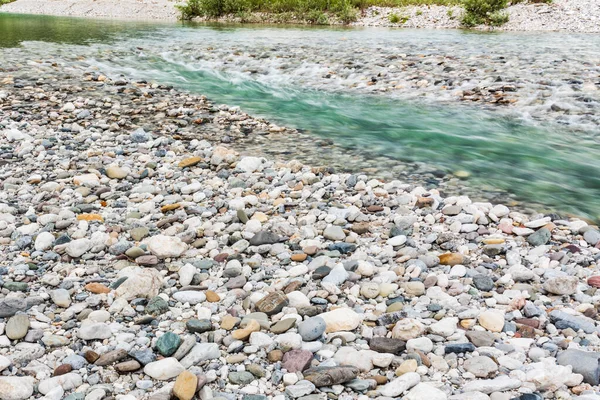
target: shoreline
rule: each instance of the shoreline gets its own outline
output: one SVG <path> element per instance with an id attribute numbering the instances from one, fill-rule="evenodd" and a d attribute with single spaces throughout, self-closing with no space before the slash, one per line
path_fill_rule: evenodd
<path id="1" fill-rule="evenodd" d="M 113 80 L 94 68 L 75 67 L 54 54 L 34 59 L 26 57 L 0 83 L 0 175 L 4 179 L 0 199 L 0 249 L 3 253 L 0 312 L 7 322 L 0 337 L 0 366 L 12 366 L 0 379 L 0 398 L 25 400 L 38 393 L 57 399 L 72 391 L 98 399 L 110 394 L 121 400 L 185 398 L 233 398 L 252 399 L 321 398 L 336 390 L 344 399 L 395 398 L 450 400 L 509 398 L 539 391 L 561 392 L 563 397 L 591 393 L 598 387 L 599 327 L 594 306 L 599 300 L 600 231 L 581 220 L 541 214 L 525 215 L 500 204 L 472 202 L 467 196 L 442 197 L 439 191 L 397 181 L 379 181 L 366 174 L 339 173 L 294 161 L 278 163 L 267 157 L 242 156 L 221 143 L 225 135 L 284 132 L 280 128 L 228 106 L 216 106 L 203 97 L 153 83 L 120 78 Z M 593 361 L 581 364 L 583 350 Z"/>
<path id="2" fill-rule="evenodd" d="M 179 11 L 174 8 L 178 1 L 164 0 L 124 0 L 116 3 L 112 0 L 86 0 L 82 1 L 70 0 L 18 0 L 0 7 L 0 11 L 9 13 L 107 19 L 127 21 L 166 21 L 173 22 L 178 20 Z M 551 3 L 519 4 L 509 6 L 506 10 L 510 17 L 508 23 L 498 28 L 476 27 L 477 30 L 540 32 L 600 33 L 600 4 L 586 4 L 584 0 L 555 0 Z M 461 29 L 459 18 L 462 9 L 457 6 L 411 6 L 399 8 L 379 7 L 374 6 L 364 10 L 358 21 L 348 25 L 358 27 L 363 26 L 405 28 L 446 29 Z M 259 24 L 264 23 L 279 23 L 277 16 L 273 16 L 256 13 L 245 17 L 243 22 L 240 18 L 230 16 L 219 19 L 218 22 Z M 404 23 L 393 24 L 388 20 L 391 14 L 399 15 L 405 19 Z M 284 23 L 289 24 L 308 25 L 302 21 Z"/>

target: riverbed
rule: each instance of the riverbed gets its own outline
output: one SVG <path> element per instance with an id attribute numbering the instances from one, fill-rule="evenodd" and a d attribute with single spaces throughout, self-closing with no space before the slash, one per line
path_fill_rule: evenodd
<path id="1" fill-rule="evenodd" d="M 311 164 L 322 163 L 344 171 L 362 171 L 387 179 L 398 179 L 435 186 L 454 194 L 463 191 L 482 200 L 517 203 L 540 210 L 570 213 L 596 219 L 600 214 L 596 198 L 600 192 L 600 165 L 597 161 L 600 126 L 599 53 L 600 35 L 551 33 L 477 33 L 462 31 L 397 30 L 382 28 L 326 28 L 129 23 L 44 17 L 0 15 L 5 34 L 1 36 L 4 69 L 19 59 L 51 56 L 74 68 L 98 71 L 109 76 L 145 79 L 206 96 L 214 102 L 223 103 L 293 130 L 296 134 L 244 135 L 234 144 L 240 149 L 289 159 L 298 158 Z"/>

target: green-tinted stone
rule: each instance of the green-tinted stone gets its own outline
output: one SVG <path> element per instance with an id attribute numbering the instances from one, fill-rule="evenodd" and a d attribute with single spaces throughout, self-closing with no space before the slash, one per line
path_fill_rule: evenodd
<path id="1" fill-rule="evenodd" d="M 131 229 L 129 233 L 130 233 L 131 238 L 136 241 L 139 241 L 145 237 L 149 235 L 149 229 L 145 227 L 136 227 L 138 228 Z"/>
<path id="2" fill-rule="evenodd" d="M 296 319 L 294 318 L 287 318 L 277 322 L 270 327 L 270 331 L 276 334 L 280 334 L 285 332 L 292 328 L 296 323 Z"/>
<path id="3" fill-rule="evenodd" d="M 171 332 L 167 332 L 158 339 L 156 344 L 156 348 L 162 355 L 166 357 L 170 356 L 175 353 L 175 352 L 181 343 L 181 340 L 179 336 Z"/>
<path id="4" fill-rule="evenodd" d="M 395 302 L 393 303 L 387 307 L 386 312 L 389 313 L 402 310 L 404 306 L 404 304 L 400 302 Z"/>
<path id="5" fill-rule="evenodd" d="M 110 285 L 111 290 L 112 289 L 116 289 L 124 282 L 129 278 L 125 276 L 118 279 Z"/>
<path id="6" fill-rule="evenodd" d="M 260 378 L 264 377 L 266 374 L 265 370 L 259 365 L 255 364 L 251 364 L 246 366 L 246 370 L 254 375 L 255 377 Z"/>
<path id="7" fill-rule="evenodd" d="M 213 330 L 213 327 L 211 321 L 207 319 L 197 320 L 199 319 L 192 319 L 188 321 L 187 320 L 186 326 L 189 331 L 193 333 L 201 333 Z"/>
<path id="8" fill-rule="evenodd" d="M 196 268 L 204 270 L 209 269 L 216 265 L 216 264 L 213 260 L 209 259 L 205 259 L 194 262 L 193 263 L 193 264 Z"/>
<path id="9" fill-rule="evenodd" d="M 549 241 L 551 237 L 551 233 L 549 229 L 542 227 L 542 228 L 530 235 L 527 239 L 528 243 L 533 246 L 537 247 L 545 244 Z"/>
<path id="10" fill-rule="evenodd" d="M 146 306 L 145 310 L 147 314 L 154 315 L 160 315 L 170 310 L 167 302 L 163 298 L 159 296 L 155 296 L 150 300 Z"/>
<path id="11" fill-rule="evenodd" d="M 237 212 L 237 216 L 240 221 L 240 222 L 244 223 L 244 224 L 248 222 L 249 219 L 247 215 L 244 210 L 239 209 Z"/>
<path id="12" fill-rule="evenodd" d="M 256 379 L 254 375 L 249 372 L 245 371 L 240 371 L 242 372 L 233 372 L 229 373 L 228 377 L 229 381 L 233 384 L 240 385 L 246 385 Z"/>
<path id="13" fill-rule="evenodd" d="M 13 291 L 19 291 L 23 292 L 28 290 L 28 284 L 25 282 L 16 282 L 8 281 L 10 282 L 5 282 L 3 287 L 8 290 Z"/>
<path id="14" fill-rule="evenodd" d="M 134 259 L 145 254 L 145 251 L 139 247 L 135 246 L 135 247 L 128 248 L 125 253 L 129 258 Z"/>
<path id="15" fill-rule="evenodd" d="M 142 217 L 141 213 L 137 212 L 132 212 L 126 215 L 126 219 L 140 219 Z"/>
<path id="16" fill-rule="evenodd" d="M 245 394 L 242 398 L 242 400 L 267 400 L 267 396 L 263 395 Z"/>

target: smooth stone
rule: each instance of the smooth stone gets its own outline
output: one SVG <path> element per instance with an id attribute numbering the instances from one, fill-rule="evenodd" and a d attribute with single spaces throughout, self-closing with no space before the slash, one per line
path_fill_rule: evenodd
<path id="1" fill-rule="evenodd" d="M 574 349 L 569 349 L 559 353 L 556 358 L 558 364 L 565 366 L 569 365 L 573 367 L 573 372 L 584 376 L 584 382 L 596 386 L 600 384 L 600 353 L 592 352 L 587 352 Z"/>
<path id="2" fill-rule="evenodd" d="M 191 400 L 195 395 L 198 383 L 198 377 L 190 372 L 188 371 L 182 371 L 179 375 L 176 380 L 173 389 L 173 396 L 180 400 Z"/>
<path id="3" fill-rule="evenodd" d="M 186 322 L 186 327 L 190 332 L 195 333 L 203 333 L 208 331 L 212 331 L 214 329 L 210 320 L 206 319 L 199 320 L 197 319 L 191 319 Z"/>
<path id="4" fill-rule="evenodd" d="M 149 300 L 145 308 L 145 312 L 150 315 L 154 315 L 155 316 L 163 314 L 169 311 L 169 306 L 167 302 L 160 296 L 155 296 Z"/>
<path id="5" fill-rule="evenodd" d="M 10 318 L 6 324 L 4 330 L 7 337 L 12 340 L 16 340 L 21 339 L 25 337 L 28 331 L 30 326 L 30 322 L 28 316 L 24 314 L 19 314 Z"/>
<path id="6" fill-rule="evenodd" d="M 323 232 L 323 236 L 325 239 L 343 241 L 346 237 L 346 235 L 341 227 L 336 225 L 331 225 L 326 228 Z"/>
<path id="7" fill-rule="evenodd" d="M 96 360 L 94 364 L 98 366 L 104 366 L 112 364 L 126 357 L 127 355 L 127 351 L 123 349 L 119 349 L 111 351 L 104 354 L 100 355 L 100 357 Z"/>
<path id="8" fill-rule="evenodd" d="M 399 339 L 383 337 L 373 337 L 369 342 L 369 348 L 374 351 L 381 353 L 389 353 L 397 355 L 400 355 L 406 348 L 407 343 Z"/>
<path id="9" fill-rule="evenodd" d="M 546 280 L 543 285 L 544 290 L 552 294 L 559 295 L 571 295 L 576 293 L 579 280 L 576 276 L 559 276 L 557 277 L 553 277 Z"/>
<path id="10" fill-rule="evenodd" d="M 313 358 L 313 353 L 309 351 L 303 350 L 292 350 L 285 353 L 283 357 L 282 366 L 285 369 L 289 372 L 301 372 L 308 368 Z"/>
<path id="11" fill-rule="evenodd" d="M 10 317 L 14 315 L 20 311 L 25 311 L 28 307 L 27 301 L 25 299 L 17 298 L 7 298 L 0 300 L 0 318 L 5 318 Z"/>
<path id="12" fill-rule="evenodd" d="M 272 332 L 276 334 L 280 334 L 286 332 L 290 329 L 296 325 L 296 319 L 294 318 L 285 318 L 273 324 L 269 329 Z"/>
<path id="13" fill-rule="evenodd" d="M 326 333 L 345 331 L 351 331 L 357 328 L 362 321 L 362 317 L 354 311 L 352 309 L 344 307 L 320 314 L 319 317 L 325 321 L 326 327 Z"/>
<path id="14" fill-rule="evenodd" d="M 188 246 L 186 243 L 182 242 L 180 238 L 173 236 L 157 235 L 149 238 L 145 239 L 145 243 L 148 247 L 148 250 L 154 255 L 160 258 L 175 258 L 179 257 L 187 250 Z"/>
<path id="15" fill-rule="evenodd" d="M 485 379 L 471 381 L 463 384 L 462 388 L 464 392 L 481 392 L 487 394 L 495 392 L 502 392 L 510 390 L 517 389 L 522 386 L 522 382 L 520 380 L 511 378 L 507 376 L 500 376 L 496 378 L 484 380 Z"/>
<path id="16" fill-rule="evenodd" d="M 237 385 L 246 385 L 250 383 L 256 379 L 250 372 L 245 371 L 241 371 L 239 372 L 230 372 L 228 375 L 228 379 L 232 384 Z"/>
<path id="17" fill-rule="evenodd" d="M 397 397 L 418 384 L 420 381 L 420 375 L 414 372 L 408 372 L 399 377 L 394 379 L 379 389 L 379 393 L 384 396 L 391 397 Z"/>
<path id="18" fill-rule="evenodd" d="M 491 358 L 484 356 L 477 356 L 465 360 L 464 365 L 465 370 L 473 374 L 479 378 L 488 378 L 494 375 L 498 370 L 498 366 Z"/>
<path id="19" fill-rule="evenodd" d="M 298 326 L 298 332 L 302 337 L 303 340 L 308 342 L 316 340 L 322 336 L 325 331 L 327 326 L 325 320 L 319 316 L 308 318 L 308 319 L 302 322 Z"/>
<path id="20" fill-rule="evenodd" d="M 411 389 L 406 396 L 403 397 L 403 400 L 447 400 L 447 396 L 444 392 L 429 384 L 425 383 L 419 383 Z"/>
<path id="21" fill-rule="evenodd" d="M 184 368 L 188 368 L 201 362 L 218 358 L 222 355 L 220 354 L 219 346 L 215 343 L 197 343 L 186 356 L 181 359 L 181 364 Z"/>
<path id="22" fill-rule="evenodd" d="M 479 274 L 473 277 L 473 283 L 475 287 L 479 290 L 486 292 L 492 291 L 494 287 L 494 282 L 490 276 L 483 274 Z"/>
<path id="23" fill-rule="evenodd" d="M 137 227 L 130 230 L 129 233 L 131 237 L 134 241 L 139 241 L 148 236 L 149 232 L 150 232 L 148 228 L 146 227 Z"/>
<path id="24" fill-rule="evenodd" d="M 488 310 L 481 313 L 478 318 L 479 324 L 483 327 L 487 329 L 492 332 L 501 332 L 505 324 L 504 313 L 499 311 L 493 310 Z"/>
<path id="25" fill-rule="evenodd" d="M 87 340 L 101 340 L 110 338 L 113 334 L 110 328 L 107 324 L 103 323 L 87 323 L 83 322 L 77 334 L 80 339 Z"/>
<path id="26" fill-rule="evenodd" d="M 249 241 L 250 246 L 260 246 L 266 244 L 274 244 L 280 242 L 281 238 L 277 234 L 267 231 L 258 231 Z"/>
<path id="27" fill-rule="evenodd" d="M 0 398 L 4 400 L 24 400 L 33 398 L 34 384 L 34 379 L 30 377 L 0 376 Z"/>
<path id="28" fill-rule="evenodd" d="M 317 387 L 330 386 L 347 382 L 353 379 L 358 375 L 359 371 L 356 367 L 318 367 L 303 371 L 304 378 L 312 383 Z"/>
<path id="29" fill-rule="evenodd" d="M 35 242 L 34 247 L 36 251 L 44 251 L 50 249 L 53 245 L 55 238 L 53 234 L 49 232 L 40 232 L 37 236 Z"/>
<path id="30" fill-rule="evenodd" d="M 570 328 L 576 331 L 583 330 L 586 334 L 591 334 L 597 331 L 594 321 L 586 317 L 582 316 L 571 315 L 559 310 L 554 310 L 549 313 L 550 319 L 558 329 L 565 329 Z"/>
<path id="31" fill-rule="evenodd" d="M 71 303 L 71 298 L 69 292 L 65 289 L 57 289 L 52 291 L 51 290 L 50 295 L 52 300 L 57 306 L 65 308 L 69 307 Z"/>
<path id="32" fill-rule="evenodd" d="M 92 243 L 89 239 L 85 238 L 80 238 L 82 239 L 77 239 L 72 241 L 68 243 L 65 249 L 66 253 L 73 258 L 79 258 L 85 253 L 93 247 Z"/>
<path id="33" fill-rule="evenodd" d="M 477 347 L 491 347 L 495 341 L 495 337 L 492 333 L 483 331 L 467 331 L 466 335 L 470 342 L 474 344 Z"/>
<path id="34" fill-rule="evenodd" d="M 206 295 L 202 292 L 198 291 L 189 290 L 185 291 L 180 291 L 176 292 L 171 296 L 180 303 L 188 303 L 191 305 L 195 305 L 204 302 L 206 299 Z"/>
<path id="35" fill-rule="evenodd" d="M 47 379 L 41 381 L 38 386 L 38 391 L 45 395 L 47 394 L 57 386 L 61 386 L 65 391 L 69 391 L 82 385 L 83 381 L 81 376 L 76 373 L 72 372 L 60 376 L 54 377 Z"/>
<path id="36" fill-rule="evenodd" d="M 279 312 L 290 303 L 287 297 L 283 292 L 278 291 L 269 294 L 257 302 L 256 306 L 259 311 L 264 313 L 268 315 L 272 315 Z"/>
<path id="37" fill-rule="evenodd" d="M 538 230 L 527 237 L 527 241 L 531 246 L 535 247 L 539 246 L 544 245 L 549 241 L 551 237 L 551 233 L 549 229 L 543 227 Z"/>
<path id="38" fill-rule="evenodd" d="M 462 353 L 472 352 L 476 350 L 475 346 L 471 343 L 451 343 L 446 345 L 444 349 L 446 354 L 455 353 L 457 354 Z"/>
<path id="39" fill-rule="evenodd" d="M 115 365 L 114 367 L 116 371 L 122 374 L 131 372 L 139 370 L 141 368 L 141 364 L 138 361 L 134 360 L 127 360 L 129 361 L 122 362 Z"/>
<path id="40" fill-rule="evenodd" d="M 156 360 L 156 357 L 152 350 L 147 348 L 146 349 L 138 350 L 133 350 L 129 352 L 129 355 L 141 364 L 146 365 Z"/>
<path id="41" fill-rule="evenodd" d="M 592 229 L 587 229 L 589 230 L 585 231 L 583 236 L 585 241 L 590 245 L 592 246 L 596 246 L 600 241 L 600 233 L 598 230 Z"/>
<path id="42" fill-rule="evenodd" d="M 171 332 L 167 332 L 159 337 L 156 343 L 156 348 L 159 352 L 161 354 L 166 357 L 173 355 L 181 343 L 181 338 L 177 335 Z"/>
<path id="43" fill-rule="evenodd" d="M 185 370 L 185 367 L 176 359 L 171 357 L 169 358 L 165 358 L 161 360 L 155 361 L 145 365 L 144 369 L 144 373 L 154 379 L 161 380 L 168 380 L 173 378 L 177 376 Z"/>
<path id="44" fill-rule="evenodd" d="M 301 380 L 293 385 L 286 386 L 285 391 L 286 395 L 292 398 L 297 398 L 309 395 L 311 393 L 317 388 L 312 382 L 305 380 Z"/>

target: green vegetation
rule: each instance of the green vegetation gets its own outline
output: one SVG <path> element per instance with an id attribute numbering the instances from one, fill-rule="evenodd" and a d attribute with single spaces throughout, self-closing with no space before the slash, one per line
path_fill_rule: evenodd
<path id="1" fill-rule="evenodd" d="M 214 19 L 228 15 L 234 15 L 243 20 L 248 20 L 251 13 L 267 13 L 272 15 L 274 21 L 285 22 L 303 20 L 313 24 L 328 24 L 332 18 L 346 24 L 355 21 L 358 17 L 360 11 L 372 6 L 401 7 L 413 5 L 459 5 L 461 0 L 187 0 L 185 4 L 177 6 L 181 13 L 181 19 L 189 20 L 195 17 L 203 17 Z M 398 22 L 407 21 L 406 17 L 397 16 Z"/>
<path id="2" fill-rule="evenodd" d="M 273 14 L 275 20 L 305 20 L 311 23 L 320 24 L 326 24 L 329 20 L 328 15 L 332 15 L 344 23 L 354 22 L 358 16 L 358 10 L 368 6 L 365 0 L 241 0 L 188 0 L 185 4 L 178 6 L 182 19 L 188 20 L 198 16 L 213 19 L 228 15 L 244 15 L 247 19 L 247 14 L 255 12 Z"/>
<path id="3" fill-rule="evenodd" d="M 485 24 L 496 26 L 500 26 L 508 21 L 508 14 L 502 11 L 507 5 L 507 0 L 463 0 L 463 5 L 465 12 L 462 18 L 461 22 L 464 26 L 469 27 Z"/>
<path id="4" fill-rule="evenodd" d="M 0 6 L 6 4 L 13 2 L 15 0 L 0 0 Z"/>
<path id="5" fill-rule="evenodd" d="M 195 17 L 202 17 L 213 19 L 229 15 L 235 16 L 243 22 L 251 22 L 253 13 L 265 13 L 270 15 L 273 22 L 292 22 L 303 21 L 313 24 L 323 25 L 337 21 L 346 24 L 356 21 L 361 11 L 371 6 L 400 7 L 415 5 L 443 5 L 447 6 L 462 5 L 465 11 L 461 19 L 462 26 L 469 27 L 484 24 L 495 26 L 500 26 L 508 21 L 508 13 L 501 11 L 507 6 L 508 0 L 186 0 L 185 4 L 178 6 L 183 20 L 189 20 Z M 388 16 L 390 23 L 395 24 L 404 23 L 410 18 L 393 13 Z M 448 10 L 448 17 L 453 18 L 452 10 Z M 6 2 L 12 0 L 0 0 L 0 4 Z M 418 10 L 415 15 L 421 15 L 422 11 Z M 536 0 L 547 2 L 552 0 Z"/>
<path id="6" fill-rule="evenodd" d="M 407 22 L 410 18 L 409 16 L 401 16 L 395 13 L 391 13 L 388 17 L 388 20 L 393 24 L 403 24 Z"/>

